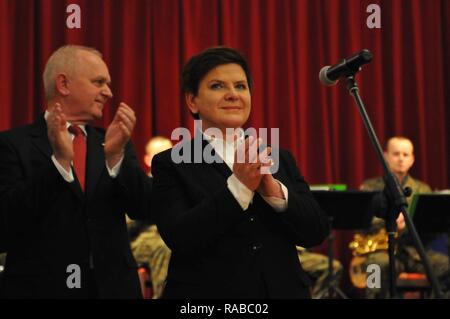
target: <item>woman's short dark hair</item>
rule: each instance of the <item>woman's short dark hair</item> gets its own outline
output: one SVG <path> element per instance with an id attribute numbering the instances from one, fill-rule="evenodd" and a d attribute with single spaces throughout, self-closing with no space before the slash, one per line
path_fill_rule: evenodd
<path id="1" fill-rule="evenodd" d="M 241 53 L 234 49 L 226 47 L 213 47 L 205 50 L 196 55 L 192 56 L 186 64 L 184 65 L 182 73 L 182 87 L 183 93 L 191 93 L 195 96 L 198 94 L 199 84 L 206 74 L 217 66 L 227 64 L 234 63 L 240 65 L 245 72 L 249 88 L 251 91 L 253 84 L 250 69 L 247 62 Z M 193 114 L 194 118 L 198 119 L 198 114 Z"/>

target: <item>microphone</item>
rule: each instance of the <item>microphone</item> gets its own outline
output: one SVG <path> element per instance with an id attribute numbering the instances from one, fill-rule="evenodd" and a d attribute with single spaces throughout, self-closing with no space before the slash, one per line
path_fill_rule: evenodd
<path id="1" fill-rule="evenodd" d="M 374 56 L 369 50 L 365 49 L 360 52 L 355 54 L 348 58 L 343 60 L 337 64 L 332 66 L 325 66 L 321 69 L 319 74 L 319 78 L 322 84 L 326 86 L 332 86 L 336 84 L 339 80 L 339 78 L 348 76 L 357 72 L 361 70 L 361 66 L 370 62 Z"/>

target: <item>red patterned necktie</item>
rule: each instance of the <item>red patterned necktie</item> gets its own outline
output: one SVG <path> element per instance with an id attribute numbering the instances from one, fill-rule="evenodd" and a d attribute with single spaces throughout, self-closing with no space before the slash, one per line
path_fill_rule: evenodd
<path id="1" fill-rule="evenodd" d="M 75 172 L 84 193 L 85 190 L 85 183 L 86 161 L 86 143 L 84 133 L 80 127 L 76 125 L 71 125 L 68 131 L 74 135 L 73 143 L 74 157 L 73 161 L 73 165 Z"/>

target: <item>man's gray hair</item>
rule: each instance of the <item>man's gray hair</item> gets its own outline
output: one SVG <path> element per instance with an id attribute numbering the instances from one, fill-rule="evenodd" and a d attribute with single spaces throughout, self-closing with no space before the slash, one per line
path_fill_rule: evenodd
<path id="1" fill-rule="evenodd" d="M 50 57 L 47 62 L 43 74 L 43 80 L 45 93 L 45 97 L 47 101 L 55 97 L 56 92 L 56 88 L 55 84 L 56 76 L 61 73 L 73 74 L 79 61 L 78 51 L 87 51 L 93 53 L 101 58 L 102 54 L 97 50 L 93 48 L 77 45 L 65 45 L 56 50 Z"/>

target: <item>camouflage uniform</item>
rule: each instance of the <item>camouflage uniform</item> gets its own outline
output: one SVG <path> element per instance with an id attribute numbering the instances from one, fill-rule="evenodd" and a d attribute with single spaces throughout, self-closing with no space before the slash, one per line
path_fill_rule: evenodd
<path id="1" fill-rule="evenodd" d="M 301 262 L 303 268 L 312 280 L 313 284 L 311 291 L 312 298 L 319 298 L 322 296 L 327 294 L 329 285 L 327 280 L 329 267 L 328 262 L 328 257 L 324 255 L 316 253 L 311 252 L 303 248 L 298 246 L 297 249 L 299 258 Z M 342 264 L 337 260 L 333 259 L 333 272 L 331 278 L 330 284 L 338 287 L 340 280 L 342 276 L 343 268 Z"/>
<path id="2" fill-rule="evenodd" d="M 412 272 L 425 273 L 425 270 L 420 260 L 420 257 L 412 243 L 407 231 L 403 231 L 400 235 L 397 246 L 396 259 L 396 267 L 397 273 L 404 272 Z M 364 269 L 370 264 L 376 264 L 380 265 L 381 271 L 381 289 L 369 288 L 366 289 L 366 298 L 384 298 L 388 296 L 389 288 L 389 259 L 387 251 L 383 250 L 368 254 Z M 448 256 L 435 251 L 428 247 L 426 242 L 424 242 L 425 250 L 433 270 L 438 279 L 442 282 L 447 280 L 448 272 Z M 407 175 L 402 183 L 401 188 L 410 187 L 413 194 L 427 193 L 431 193 L 431 188 L 425 183 L 415 179 Z M 384 181 L 382 177 L 379 177 L 367 180 L 361 186 L 362 190 L 372 191 L 383 190 L 384 186 Z M 374 216 L 369 233 L 375 233 L 385 226 L 384 220 Z M 408 206 L 411 204 L 412 196 L 407 198 Z"/>
<path id="3" fill-rule="evenodd" d="M 146 264 L 150 270 L 153 290 L 153 298 L 157 299 L 161 297 L 167 276 L 168 266 L 171 254 L 170 250 L 162 239 L 155 225 L 151 225 L 144 230 L 140 234 L 131 244 L 133 254 L 138 264 Z"/>

